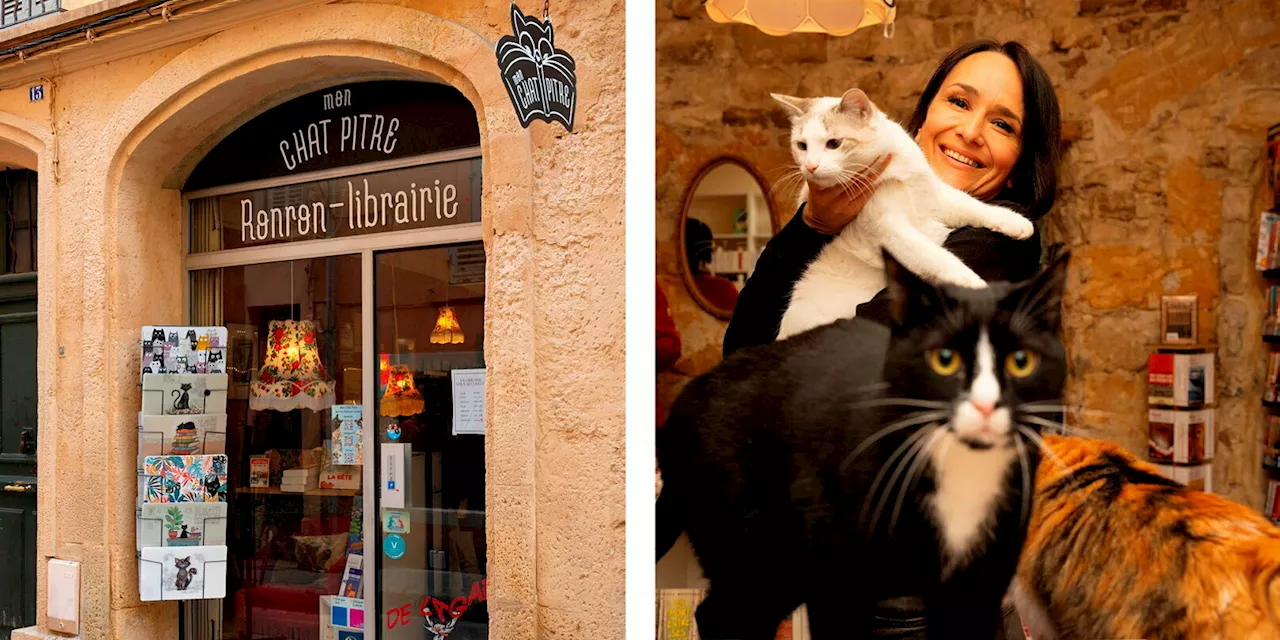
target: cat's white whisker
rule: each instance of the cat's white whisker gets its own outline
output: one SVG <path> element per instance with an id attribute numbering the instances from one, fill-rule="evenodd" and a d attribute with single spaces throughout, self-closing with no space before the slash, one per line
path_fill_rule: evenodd
<path id="1" fill-rule="evenodd" d="M 854 408 L 861 408 L 883 406 L 903 406 L 938 409 L 946 409 L 951 407 L 951 403 L 947 401 L 899 397 L 886 397 L 869 400 L 855 404 Z"/>
<path id="2" fill-rule="evenodd" d="M 876 442 L 891 433 L 929 422 L 946 418 L 948 411 L 923 411 L 913 413 L 910 417 L 894 423 L 878 431 L 862 443 L 842 461 L 840 469 L 842 473 L 846 471 L 848 467 L 860 454 L 864 452 Z"/>
<path id="3" fill-rule="evenodd" d="M 935 431 L 927 428 L 918 431 L 905 440 L 886 463 L 882 466 L 873 483 L 867 498 L 864 502 L 861 520 L 865 521 L 866 510 L 869 505 L 869 499 L 880 496 L 867 530 L 868 535 L 873 534 L 883 509 L 892 493 L 897 480 L 923 445 L 927 436 Z M 882 491 L 877 491 L 880 481 L 884 479 L 884 473 L 892 467 L 893 471 Z"/>
<path id="4" fill-rule="evenodd" d="M 892 511 L 887 535 L 892 536 L 906 497 L 917 476 L 929 459 L 928 451 L 935 446 L 943 432 L 939 429 L 935 428 L 927 440 L 927 444 L 918 451 L 915 459 L 899 491 L 899 496 Z"/>
<path id="5" fill-rule="evenodd" d="M 1022 440 L 1015 437 L 1014 442 L 1018 455 L 1021 467 L 1022 483 L 1022 510 L 1020 522 L 1022 526 L 1026 526 L 1029 520 L 1030 514 L 1031 488 L 1030 467 L 1029 457 L 1024 444 Z"/>
<path id="6" fill-rule="evenodd" d="M 1023 415 L 1021 418 L 1033 424 L 1054 429 L 1060 429 L 1064 426 L 1062 423 L 1050 420 L 1033 415 Z"/>
<path id="7" fill-rule="evenodd" d="M 1019 423 L 1017 426 L 1019 432 L 1030 439 L 1037 447 L 1051 458 L 1063 469 L 1068 469 L 1068 466 L 1056 455 L 1039 434 L 1025 425 Z"/>

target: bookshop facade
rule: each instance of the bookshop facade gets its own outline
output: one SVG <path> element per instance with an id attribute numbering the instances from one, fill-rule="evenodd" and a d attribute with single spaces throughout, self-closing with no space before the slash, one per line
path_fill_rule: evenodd
<path id="1" fill-rule="evenodd" d="M 624 605 L 623 210 L 622 162 L 623 98 L 620 53 L 609 38 L 621 38 L 621 2 L 568 4 L 557 21 L 609 25 L 602 33 L 564 38 L 557 46 L 577 47 L 581 90 L 573 135 L 540 122 L 523 129 L 499 77 L 493 50 L 511 3 L 414 3 L 430 8 L 294 2 L 271 8 L 234 5 L 208 33 L 165 52 L 120 52 L 129 64 L 90 64 L 60 76 L 52 91 L 56 105 L 0 115 L 0 137 L 32 150 L 40 170 L 38 387 L 41 397 L 34 619 L 13 638 L 45 638 L 63 618 L 49 618 L 49 602 L 66 594 L 45 568 L 51 560 L 75 562 L 80 576 L 73 622 L 85 638 L 335 638 L 344 628 L 390 639 L 539 638 L 568 627 L 579 637 L 622 637 Z M 195 448 L 225 456 L 225 469 L 210 473 L 226 503 L 224 592 L 175 604 L 147 591 L 139 496 L 151 491 L 144 455 L 176 455 Z M 225 384 L 156 393 L 167 409 L 194 412 L 204 390 L 225 403 L 225 418 L 153 428 L 142 373 L 226 371 Z M 217 587 L 213 568 L 179 565 L 178 589 Z M 154 537 L 194 541 L 209 531 L 157 519 Z M 192 335 L 190 359 L 165 360 Z"/>

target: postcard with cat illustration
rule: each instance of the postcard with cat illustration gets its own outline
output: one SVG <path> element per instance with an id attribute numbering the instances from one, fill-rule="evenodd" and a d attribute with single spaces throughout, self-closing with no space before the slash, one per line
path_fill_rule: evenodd
<path id="1" fill-rule="evenodd" d="M 225 351 L 228 345 L 228 335 L 226 327 L 156 326 L 143 326 L 141 332 L 141 351 L 140 368 L 142 374 L 193 374 L 226 373 L 226 362 Z"/>
<path id="2" fill-rule="evenodd" d="M 137 511 L 137 550 L 149 547 L 175 547 L 226 545 L 227 513 L 228 505 L 224 503 L 181 502 L 142 504 Z"/>
<path id="3" fill-rule="evenodd" d="M 228 375 L 224 373 L 210 374 L 161 374 L 153 373 L 143 375 L 142 411 L 144 415 L 189 415 L 226 413 Z"/>
<path id="4" fill-rule="evenodd" d="M 198 455 L 220 454 L 226 452 L 226 414 L 207 414 L 182 416 L 172 415 L 148 415 L 143 417 L 143 423 L 139 433 L 139 456 Z"/>
<path id="5" fill-rule="evenodd" d="M 227 456 L 223 454 L 213 455 L 188 455 L 148 456 L 144 458 L 143 471 L 143 503 L 213 502 L 227 502 Z"/>
<path id="6" fill-rule="evenodd" d="M 141 559 L 139 567 L 139 590 L 142 601 L 208 599 L 225 597 L 226 587 L 227 547 L 219 545 L 186 547 L 149 547 L 141 549 Z"/>

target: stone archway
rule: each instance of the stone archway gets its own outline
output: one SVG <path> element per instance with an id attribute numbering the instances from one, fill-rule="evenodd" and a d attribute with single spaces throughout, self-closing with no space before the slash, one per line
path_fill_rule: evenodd
<path id="1" fill-rule="evenodd" d="M 464 26 L 412 9 L 382 5 L 323 5 L 293 20 L 288 30 L 259 25 L 239 26 L 207 39 L 176 56 L 137 87 L 110 118 L 87 166 L 107 167 L 104 175 L 75 177 L 82 213 L 59 235 L 74 234 L 85 266 L 73 286 L 80 299 L 72 331 L 49 337 L 86 355 L 57 374 L 58 385 L 75 378 L 82 391 L 74 406 L 80 416 L 57 426 L 57 438 L 78 438 L 89 455 L 83 466 L 106 468 L 106 509 L 63 491 L 47 511 L 84 521 L 78 525 L 107 547 L 105 554 L 85 554 L 82 570 L 85 580 L 82 631 L 101 630 L 106 637 L 119 636 L 123 629 L 149 628 L 166 637 L 175 624 L 172 606 L 145 606 L 137 598 L 133 540 L 136 437 L 131 425 L 139 399 L 136 378 L 137 326 L 149 323 L 178 322 L 182 317 L 182 214 L 179 186 L 212 142 L 242 120 L 317 84 L 368 78 L 418 78 L 449 83 L 471 100 L 479 119 L 485 176 L 483 196 L 484 240 L 488 261 L 488 304 L 520 322 L 486 316 L 489 409 L 486 466 L 528 471 L 487 484 L 490 512 L 491 637 L 524 637 L 536 624 L 533 550 L 525 544 L 533 528 L 533 419 L 527 411 L 503 411 L 492 398 L 501 397 L 505 406 L 526 407 L 533 403 L 531 272 L 532 161 L 529 134 L 520 127 L 496 71 L 492 44 Z M 54 363 L 55 351 L 41 349 L 41 368 Z M 47 556 L 63 551 L 56 541 L 41 550 Z M 70 274 L 49 286 L 71 286 Z M 110 588 L 87 589 L 93 579 Z M 69 408 L 55 398 L 55 413 Z"/>

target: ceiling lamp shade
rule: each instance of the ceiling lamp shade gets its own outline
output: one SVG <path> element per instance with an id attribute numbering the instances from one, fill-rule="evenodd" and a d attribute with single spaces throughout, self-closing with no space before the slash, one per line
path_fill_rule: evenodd
<path id="1" fill-rule="evenodd" d="M 460 344 L 464 342 L 464 335 L 453 308 L 449 306 L 443 306 L 440 311 L 434 328 L 431 333 L 430 342 L 434 344 Z"/>
<path id="2" fill-rule="evenodd" d="M 379 414 L 388 417 L 411 416 L 424 412 L 424 399 L 420 391 L 416 389 L 413 374 L 407 365 L 394 365 L 389 369 L 388 382 L 379 405 Z"/>
<path id="3" fill-rule="evenodd" d="M 708 14 L 714 21 L 722 23 L 736 22 L 752 25 L 768 35 L 782 36 L 792 33 L 826 33 L 837 36 L 849 35 L 861 28 L 884 23 L 887 37 L 891 37 L 891 26 L 895 18 L 897 0 L 706 0 L 705 5 Z"/>
<path id="4" fill-rule="evenodd" d="M 315 324 L 310 321 L 270 321 L 266 358 L 251 385 L 250 409 L 257 411 L 267 410 L 286 411 L 302 408 L 320 411 L 334 404 L 334 381 L 326 374 L 318 353 Z"/>

